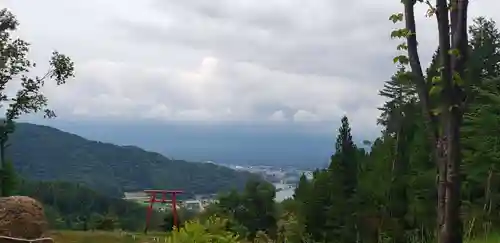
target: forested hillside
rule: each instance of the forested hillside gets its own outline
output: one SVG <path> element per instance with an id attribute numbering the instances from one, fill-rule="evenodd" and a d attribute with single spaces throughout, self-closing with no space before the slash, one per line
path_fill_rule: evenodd
<path id="1" fill-rule="evenodd" d="M 379 124 L 384 127 L 381 136 L 371 143 L 371 150 L 368 152 L 354 145 L 348 117 L 343 117 L 329 168 L 315 170 L 313 180 L 308 180 L 303 176 L 295 192 L 294 199 L 283 202 L 278 209 L 266 206 L 275 194 L 251 184 L 243 194 L 234 193 L 225 195 L 212 210 L 230 221 L 232 226 L 231 230 L 251 240 L 268 237 L 278 242 L 307 242 L 422 243 L 433 242 L 450 243 L 473 242 L 497 242 L 500 226 L 500 33 L 494 22 L 485 18 L 476 18 L 469 30 L 468 61 L 464 67 L 466 71 L 454 81 L 463 87 L 462 94 L 451 94 L 466 98 L 462 100 L 463 118 L 459 117 L 458 126 L 447 111 L 452 111 L 458 106 L 442 106 L 443 98 L 450 94 L 443 93 L 443 61 L 448 54 L 437 51 L 423 77 L 425 93 L 419 94 L 415 72 L 409 71 L 408 60 L 402 55 L 395 60 L 399 63 L 396 73 L 385 84 L 380 94 L 388 99 L 381 109 Z M 429 110 L 422 109 L 422 98 L 427 94 L 432 113 L 426 114 Z M 436 144 L 434 134 L 427 132 L 435 128 L 438 139 Z M 392 16 L 397 21 L 403 19 L 403 14 Z M 457 141 L 453 141 L 453 134 L 460 134 Z M 457 150 L 461 154 L 450 156 L 453 150 Z M 453 125 L 461 129 L 457 132 L 452 132 Z"/>
<path id="2" fill-rule="evenodd" d="M 379 93 L 388 100 L 382 108 L 379 123 L 384 127 L 381 137 L 373 141 L 371 151 L 367 154 L 353 144 L 347 117 L 343 118 L 330 168 L 316 171 L 312 182 L 303 178 L 296 192 L 293 211 L 303 228 L 304 234 L 318 242 L 355 242 L 360 239 L 364 242 L 429 242 L 441 234 L 440 242 L 462 242 L 458 237 L 463 234 L 465 239 L 487 235 L 500 230 L 500 183 L 500 34 L 494 22 L 485 18 L 477 18 L 469 30 L 469 60 L 461 80 L 465 92 L 463 121 L 460 125 L 459 152 L 462 157 L 458 164 L 459 168 L 448 161 L 444 168 L 441 158 L 451 152 L 454 141 L 443 141 L 448 145 L 444 151 L 441 146 L 447 145 L 430 143 L 428 128 L 432 128 L 425 115 L 413 72 L 409 71 L 407 65 L 400 64 L 396 72 Z M 448 119 L 440 105 L 445 94 L 441 93 L 439 73 L 443 72 L 438 49 L 424 76 L 430 104 L 433 109 L 432 119 L 437 119 L 436 124 L 446 124 L 445 128 L 436 125 L 438 136 L 451 140 Z M 453 193 L 460 193 L 458 200 L 453 200 Z M 459 205 L 459 211 L 453 211 L 453 205 Z"/>
<path id="3" fill-rule="evenodd" d="M 116 145 L 87 140 L 81 137 L 49 127 L 24 123 L 17 123 L 16 130 L 9 141 L 12 145 L 7 150 L 7 158 L 11 158 L 17 172 L 23 177 L 31 180 L 79 182 L 102 193 L 108 193 L 114 196 L 122 196 L 123 191 L 143 190 L 152 188 L 159 189 L 182 189 L 189 193 L 215 193 L 233 188 L 241 189 L 251 175 L 247 173 L 237 172 L 225 167 L 210 164 L 189 162 L 178 160 L 171 160 L 157 153 L 145 151 L 136 147 Z"/>
<path id="4" fill-rule="evenodd" d="M 145 207 L 136 203 L 127 201 L 117 198 L 113 198 L 103 194 L 94 191 L 79 184 L 66 182 L 37 182 L 20 180 L 17 186 L 16 194 L 29 196 L 38 200 L 43 203 L 47 218 L 52 229 L 91 230 L 89 229 L 112 230 L 115 228 L 132 231 L 141 231 L 144 227 Z M 163 219 L 161 215 L 155 213 L 153 220 L 154 224 L 158 225 Z"/>

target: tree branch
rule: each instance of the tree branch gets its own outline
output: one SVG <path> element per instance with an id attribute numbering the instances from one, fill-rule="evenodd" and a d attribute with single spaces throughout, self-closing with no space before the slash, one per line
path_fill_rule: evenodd
<path id="1" fill-rule="evenodd" d="M 450 14 L 451 18 L 452 27 L 451 31 L 452 37 L 452 48 L 458 50 L 460 55 L 459 56 L 453 55 L 451 60 L 452 70 L 459 73 L 461 75 L 463 74 L 465 63 L 468 56 L 467 15 L 468 4 L 469 0 L 452 0 L 451 3 L 453 7 Z"/>
<path id="2" fill-rule="evenodd" d="M 437 121 L 435 116 L 433 115 L 428 92 L 428 86 L 426 83 L 425 78 L 423 73 L 417 48 L 418 44 L 416 34 L 416 27 L 414 10 L 415 0 L 408 0 L 404 2 L 405 14 L 405 19 L 406 29 L 411 33 L 407 37 L 407 41 L 409 61 L 412 72 L 411 72 L 416 86 L 418 95 L 422 106 L 422 111 L 426 119 L 428 132 L 431 137 L 433 142 L 437 140 L 439 136 L 438 130 L 436 125 Z"/>

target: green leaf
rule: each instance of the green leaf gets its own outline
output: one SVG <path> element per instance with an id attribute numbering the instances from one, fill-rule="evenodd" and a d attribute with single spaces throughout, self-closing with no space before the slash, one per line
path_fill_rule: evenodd
<path id="1" fill-rule="evenodd" d="M 409 62 L 409 60 L 407 56 L 403 55 L 399 55 L 399 56 L 394 57 L 393 62 L 396 63 L 398 62 L 402 64 L 403 65 L 408 64 Z"/>
<path id="2" fill-rule="evenodd" d="M 459 73 L 455 71 L 453 74 L 453 80 L 455 84 L 459 86 L 463 86 L 464 84 L 464 82 Z"/>
<path id="3" fill-rule="evenodd" d="M 453 55 L 459 57 L 460 57 L 460 51 L 457 49 L 450 49 L 448 52 L 449 55 Z"/>
<path id="4" fill-rule="evenodd" d="M 400 30 L 400 29 L 396 30 L 393 30 L 391 33 L 391 38 L 398 38 L 402 37 Z"/>
<path id="5" fill-rule="evenodd" d="M 442 110 L 442 107 L 438 107 L 436 108 L 431 110 L 431 114 L 435 116 L 439 116 L 437 115 L 441 114 Z"/>
<path id="6" fill-rule="evenodd" d="M 432 81 L 430 81 L 434 84 L 438 84 L 441 83 L 441 79 L 442 80 L 440 76 L 434 76 L 433 78 L 432 76 Z"/>
<path id="7" fill-rule="evenodd" d="M 397 50 L 407 50 L 408 48 L 407 44 L 406 43 L 402 43 L 397 46 Z"/>
<path id="8" fill-rule="evenodd" d="M 433 85 L 429 92 L 430 95 L 434 95 L 439 94 L 442 92 L 443 88 L 442 86 L 438 85 Z"/>
<path id="9" fill-rule="evenodd" d="M 396 23 L 403 20 L 403 13 L 395 13 L 397 14 L 393 14 L 389 17 L 389 21 L 390 20 L 394 23 Z"/>
<path id="10" fill-rule="evenodd" d="M 411 33 L 408 29 L 403 28 L 401 29 L 397 29 L 392 31 L 391 34 L 391 38 L 400 38 L 407 37 L 412 34 Z"/>

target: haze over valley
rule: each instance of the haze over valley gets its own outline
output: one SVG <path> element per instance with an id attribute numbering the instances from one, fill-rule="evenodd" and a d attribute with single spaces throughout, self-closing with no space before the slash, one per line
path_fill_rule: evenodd
<path id="1" fill-rule="evenodd" d="M 40 122 L 90 139 L 122 145 L 131 145 L 161 153 L 170 158 L 182 159 L 190 161 L 212 161 L 225 164 L 255 165 L 294 166 L 300 168 L 320 168 L 328 165 L 330 155 L 334 151 L 337 122 L 312 124 L 295 124 L 291 123 L 275 124 L 217 124 L 213 125 L 193 124 L 164 124 L 157 122 L 144 122 L 140 123 L 124 122 L 99 122 L 83 121 L 67 122 L 55 120 Z M 362 140 L 372 140 L 379 132 L 377 131 L 369 131 L 362 133 L 354 133 L 356 141 L 362 147 Z"/>

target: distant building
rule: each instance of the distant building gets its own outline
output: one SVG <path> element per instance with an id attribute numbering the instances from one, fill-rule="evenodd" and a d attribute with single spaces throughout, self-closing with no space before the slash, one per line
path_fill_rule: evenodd
<path id="1" fill-rule="evenodd" d="M 188 210 L 196 211 L 199 212 L 203 211 L 205 206 L 204 206 L 200 200 L 186 200 L 182 202 L 182 207 Z"/>
<path id="2" fill-rule="evenodd" d="M 196 195 L 195 199 L 187 200 L 179 200 L 177 203 L 177 208 L 183 208 L 200 212 L 204 210 L 207 206 L 218 201 L 214 198 L 216 198 L 217 194 L 205 194 L 203 195 Z M 138 192 L 125 192 L 123 199 L 129 201 L 135 202 L 146 206 L 149 205 L 150 196 L 144 192 L 140 191 Z M 171 210 L 172 206 L 170 198 L 169 198 L 163 203 L 156 202 L 154 205 L 155 210 L 163 212 Z M 161 199 L 162 198 L 156 198 Z"/>
<path id="3" fill-rule="evenodd" d="M 137 192 L 126 192 L 125 191 L 123 200 L 149 200 L 149 196 L 145 192 L 141 191 Z"/>

